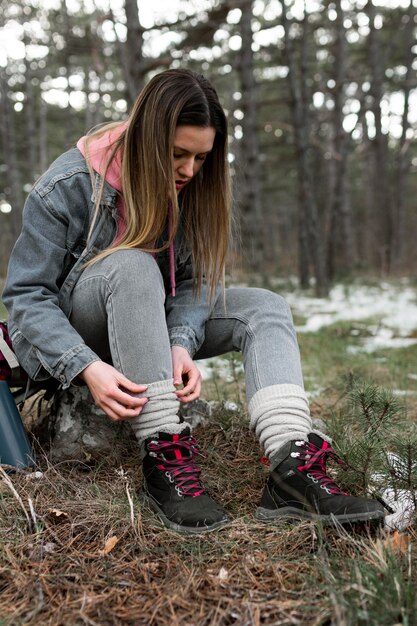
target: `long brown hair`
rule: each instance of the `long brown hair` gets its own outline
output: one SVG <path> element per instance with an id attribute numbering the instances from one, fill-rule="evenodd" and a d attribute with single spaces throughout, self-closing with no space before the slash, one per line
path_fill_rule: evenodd
<path id="1" fill-rule="evenodd" d="M 187 185 L 181 193 L 181 211 L 187 243 L 191 250 L 194 271 L 195 287 L 199 293 L 205 277 L 210 296 L 213 297 L 218 283 L 224 276 L 225 261 L 230 235 L 231 214 L 230 183 L 227 157 L 228 153 L 227 121 L 216 92 L 207 79 L 192 71 L 180 69 L 170 69 L 153 77 L 140 93 L 129 115 L 125 129 L 114 144 L 109 147 L 101 182 L 96 199 L 96 216 L 99 210 L 104 188 L 104 180 L 111 161 L 121 149 L 122 156 L 121 180 L 125 210 L 126 230 L 118 243 L 97 255 L 94 261 L 120 249 L 138 248 L 156 252 L 166 249 L 174 238 L 178 227 L 179 209 L 174 177 L 173 156 L 174 137 L 177 126 L 188 125 L 213 128 L 216 132 L 212 151 L 208 154 L 200 171 Z M 87 162 L 94 176 L 88 156 L 88 148 L 91 142 L 123 123 L 113 123 L 105 126 L 88 136 L 85 145 Z M 167 222 L 169 202 L 172 207 L 172 229 L 168 241 L 160 248 L 154 248 L 156 242 L 161 236 Z"/>

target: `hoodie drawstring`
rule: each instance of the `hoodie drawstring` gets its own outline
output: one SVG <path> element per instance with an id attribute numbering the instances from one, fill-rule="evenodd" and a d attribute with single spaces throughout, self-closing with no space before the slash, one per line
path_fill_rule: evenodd
<path id="1" fill-rule="evenodd" d="M 175 275 L 175 260 L 174 243 L 173 239 L 170 244 L 169 251 L 170 278 L 171 292 L 172 297 L 175 297 L 176 284 Z M 172 233 L 172 204 L 173 203 L 169 202 L 168 213 L 168 236 L 170 237 Z"/>

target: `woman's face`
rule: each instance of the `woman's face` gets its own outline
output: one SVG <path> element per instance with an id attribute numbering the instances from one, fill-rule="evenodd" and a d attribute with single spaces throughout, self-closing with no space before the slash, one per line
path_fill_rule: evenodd
<path id="1" fill-rule="evenodd" d="M 214 128 L 186 125 L 181 125 L 176 128 L 174 139 L 173 158 L 174 156 L 174 170 L 175 182 L 177 193 L 181 191 L 200 170 L 209 152 L 212 150 L 216 132 Z"/>

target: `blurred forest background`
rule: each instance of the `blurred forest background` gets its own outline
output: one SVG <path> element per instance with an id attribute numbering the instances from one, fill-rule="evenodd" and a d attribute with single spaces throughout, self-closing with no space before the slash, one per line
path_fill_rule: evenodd
<path id="1" fill-rule="evenodd" d="M 364 274 L 380 276 L 412 274 L 417 267 L 417 176 L 417 0 L 285 0 L 164 0 L 0 0 L 0 107 L 1 131 L 0 166 L 0 276 L 4 276 L 11 247 L 19 232 L 25 195 L 48 164 L 95 124 L 124 118 L 142 85 L 155 73 L 169 67 L 189 67 L 206 75 L 214 83 L 230 120 L 230 161 L 234 178 L 236 215 L 240 224 L 241 250 L 237 255 L 245 270 L 276 276 L 297 275 L 301 286 L 309 286 L 313 277 L 318 295 L 325 295 L 335 278 Z"/>

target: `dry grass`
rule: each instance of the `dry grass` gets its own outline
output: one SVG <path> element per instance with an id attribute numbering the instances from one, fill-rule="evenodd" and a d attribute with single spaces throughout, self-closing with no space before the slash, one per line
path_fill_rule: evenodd
<path id="1" fill-rule="evenodd" d="M 115 467 L 111 458 L 91 468 L 76 462 L 52 466 L 45 456 L 40 455 L 38 469 L 43 475 L 23 472 L 10 476 L 14 490 L 4 475 L 0 484 L 0 625 L 62 626 L 83 625 L 185 625 L 196 626 L 291 625 L 348 624 L 335 594 L 340 584 L 332 582 L 338 576 L 343 581 L 349 577 L 352 565 L 360 557 L 365 562 L 376 543 L 365 535 L 348 536 L 334 530 L 323 530 L 309 523 L 266 525 L 255 522 L 253 515 L 265 477 L 264 468 L 260 465 L 258 446 L 238 414 L 223 416 L 195 432 L 206 454 L 204 470 L 209 491 L 225 505 L 232 517 L 231 525 L 219 532 L 193 537 L 179 535 L 165 529 L 140 500 L 141 478 L 139 456 L 129 453 L 122 467 Z"/>

